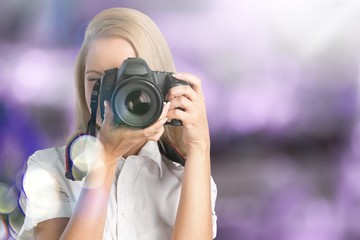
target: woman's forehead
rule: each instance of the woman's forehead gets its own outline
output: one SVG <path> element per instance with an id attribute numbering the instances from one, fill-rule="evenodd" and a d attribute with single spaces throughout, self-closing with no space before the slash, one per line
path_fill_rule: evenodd
<path id="1" fill-rule="evenodd" d="M 135 51 L 132 46 L 129 42 L 121 38 L 106 38 L 104 39 L 100 39 L 95 41 L 90 44 L 88 53 L 87 54 L 85 64 L 85 71 L 95 71 L 102 72 L 107 69 L 119 67 L 123 61 L 129 57 L 136 57 Z"/>

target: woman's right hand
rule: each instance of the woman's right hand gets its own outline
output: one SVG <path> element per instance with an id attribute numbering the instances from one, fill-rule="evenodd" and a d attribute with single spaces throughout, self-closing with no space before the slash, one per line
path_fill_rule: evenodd
<path id="1" fill-rule="evenodd" d="M 158 120 L 154 124 L 147 128 L 143 129 L 134 129 L 128 128 L 124 126 L 114 126 L 114 115 L 109 101 L 105 101 L 104 105 L 105 109 L 105 113 L 104 120 L 102 124 L 101 128 L 98 134 L 98 138 L 102 144 L 103 150 L 107 157 L 113 161 L 117 161 L 118 157 L 122 156 L 129 152 L 132 149 L 140 144 L 144 144 L 148 141 L 155 141 L 159 140 L 162 135 L 164 131 L 164 125 L 168 119 L 166 117 L 171 103 L 167 103 L 164 105 L 162 113 Z"/>

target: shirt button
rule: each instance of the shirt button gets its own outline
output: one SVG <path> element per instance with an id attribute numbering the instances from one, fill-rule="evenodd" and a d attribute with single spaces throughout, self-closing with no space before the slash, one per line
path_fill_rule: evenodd
<path id="1" fill-rule="evenodd" d="M 122 214 L 123 217 L 127 217 L 128 215 L 126 211 L 123 211 Z"/>

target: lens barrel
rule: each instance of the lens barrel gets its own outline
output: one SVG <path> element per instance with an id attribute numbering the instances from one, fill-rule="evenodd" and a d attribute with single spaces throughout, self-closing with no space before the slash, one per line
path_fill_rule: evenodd
<path id="1" fill-rule="evenodd" d="M 114 91 L 112 97 L 112 105 L 115 121 L 132 128 L 145 128 L 151 125 L 157 121 L 161 114 L 164 100 L 161 91 L 155 84 L 144 78 L 132 77 L 118 85 Z"/>

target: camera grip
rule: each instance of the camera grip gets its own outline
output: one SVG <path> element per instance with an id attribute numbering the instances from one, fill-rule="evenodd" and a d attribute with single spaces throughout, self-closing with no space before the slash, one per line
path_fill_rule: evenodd
<path id="1" fill-rule="evenodd" d="M 165 123 L 165 125 L 179 126 L 183 126 L 182 121 L 177 119 L 173 119 L 169 122 Z M 179 107 L 175 108 L 177 109 L 184 110 L 183 108 Z"/>

